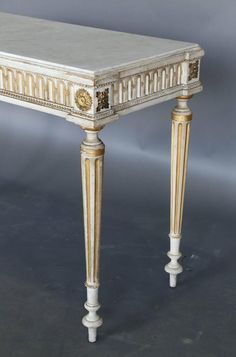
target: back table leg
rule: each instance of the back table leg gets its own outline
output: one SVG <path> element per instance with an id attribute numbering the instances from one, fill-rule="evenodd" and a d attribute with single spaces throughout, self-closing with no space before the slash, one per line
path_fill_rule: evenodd
<path id="1" fill-rule="evenodd" d="M 172 129 L 171 152 L 171 188 L 170 211 L 170 250 L 167 254 L 171 261 L 165 266 L 165 271 L 170 274 L 170 281 L 169 283 L 171 287 L 175 287 L 177 282 L 177 275 L 183 271 L 182 266 L 178 263 L 178 259 L 182 256 L 179 250 L 181 236 L 182 222 L 185 187 L 187 165 L 189 141 L 190 129 L 190 124 L 192 119 L 192 115 L 191 111 L 188 107 L 187 102 L 192 96 L 182 96 L 177 98 L 177 105 L 172 113 Z"/>
<path id="2" fill-rule="evenodd" d="M 88 328 L 88 338 L 89 342 L 95 342 L 97 337 L 97 328 L 102 325 L 102 319 L 98 316 L 97 311 L 100 307 L 98 300 L 99 276 L 100 237 L 101 215 L 102 186 L 103 170 L 103 160 L 105 147 L 101 140 L 98 137 L 98 133 L 99 129 L 95 130 L 85 129 L 86 137 L 81 146 L 81 156 L 82 178 L 83 196 L 84 218 L 85 243 L 86 259 L 86 273 L 87 301 L 84 306 L 88 310 L 88 314 L 82 320 L 84 326 Z"/>

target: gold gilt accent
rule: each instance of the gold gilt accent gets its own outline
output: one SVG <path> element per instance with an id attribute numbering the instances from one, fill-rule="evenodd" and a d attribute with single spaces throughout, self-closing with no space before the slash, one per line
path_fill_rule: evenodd
<path id="1" fill-rule="evenodd" d="M 81 125 L 81 129 L 91 131 L 89 132 L 95 131 L 93 132 L 98 132 L 104 128 L 104 124 L 103 126 L 99 126 L 95 128 L 90 128 L 82 126 Z"/>
<path id="2" fill-rule="evenodd" d="M 189 75 L 188 79 L 189 81 L 193 79 L 198 78 L 199 65 L 199 61 L 197 59 L 197 61 L 190 63 L 189 64 Z"/>
<path id="3" fill-rule="evenodd" d="M 192 120 L 192 114 L 184 115 L 174 112 L 172 112 L 172 120 L 180 122 L 188 122 Z"/>
<path id="4" fill-rule="evenodd" d="M 103 158 L 105 146 L 97 137 L 97 145 L 91 147 L 85 142 L 82 143 L 81 148 L 81 157 L 82 173 L 83 191 L 84 213 L 85 235 L 86 257 L 86 287 L 99 287 L 99 267 L 100 245 L 101 217 L 102 186 L 103 168 Z"/>
<path id="5" fill-rule="evenodd" d="M 99 285 L 99 273 L 100 243 L 101 219 L 101 202 L 102 180 L 102 168 L 103 164 L 101 159 L 96 159 L 95 162 L 95 211 L 94 213 L 95 217 L 94 238 L 95 236 L 94 249 L 94 275 L 93 279 L 97 285 L 98 283 Z"/>
<path id="6" fill-rule="evenodd" d="M 96 111 L 99 112 L 103 109 L 109 109 L 109 88 L 108 88 L 103 91 L 100 91 L 96 93 L 97 101 L 98 105 L 97 106 Z"/>
<path id="7" fill-rule="evenodd" d="M 86 258 L 87 276 L 90 281 L 91 279 L 91 224 L 90 211 L 91 213 L 90 204 L 90 163 L 89 159 L 85 159 L 85 175 L 86 195 L 86 207 L 87 217 L 86 228 L 87 226 L 86 233 L 86 250 L 87 260 Z"/>
<path id="8" fill-rule="evenodd" d="M 139 73 L 126 76 L 121 78 L 112 85 L 113 99 L 113 105 L 118 108 L 122 108 L 130 102 L 137 104 L 145 101 L 145 97 L 150 96 L 154 96 L 167 90 L 173 88 L 177 88 L 181 86 L 182 82 L 182 63 L 174 63 L 159 67 L 156 67 Z"/>
<path id="9" fill-rule="evenodd" d="M 88 91 L 84 89 L 79 89 L 76 93 L 75 98 L 75 102 L 78 108 L 82 111 L 87 111 L 91 108 L 92 104 L 92 98 Z"/>
<path id="10" fill-rule="evenodd" d="M 172 128 L 171 151 L 171 197 L 170 220 L 170 233 L 171 237 L 181 238 L 181 232 L 183 212 L 184 196 L 185 192 L 186 172 L 187 168 L 188 152 L 190 132 L 190 125 L 192 116 L 190 111 L 186 103 L 186 107 L 182 111 L 186 113 L 181 114 L 176 111 L 181 111 L 181 108 L 177 106 L 172 115 Z"/>
<path id="11" fill-rule="evenodd" d="M 104 155 L 105 150 L 104 148 L 94 149 L 96 150 L 92 149 L 83 147 L 81 147 L 81 152 L 87 153 L 86 154 L 87 156 L 92 157 L 98 157 Z"/>
<path id="12" fill-rule="evenodd" d="M 44 75 L 5 66 L 0 66 L 0 91 L 2 95 L 25 101 L 57 109 L 64 110 L 72 107 L 71 98 L 71 94 L 73 91 L 73 84 L 72 82 Z"/>
<path id="13" fill-rule="evenodd" d="M 177 99 L 190 99 L 194 96 L 192 95 L 181 95 L 183 96 L 178 96 Z"/>

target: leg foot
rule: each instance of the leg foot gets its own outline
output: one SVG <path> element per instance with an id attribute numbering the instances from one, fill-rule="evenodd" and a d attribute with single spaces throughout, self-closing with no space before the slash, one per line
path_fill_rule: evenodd
<path id="1" fill-rule="evenodd" d="M 175 288 L 177 283 L 177 275 L 173 274 L 170 274 L 169 279 L 169 283 L 170 287 Z"/>
<path id="2" fill-rule="evenodd" d="M 97 336 L 97 328 L 101 326 L 103 322 L 101 317 L 97 314 L 97 310 L 100 308 L 100 304 L 98 302 L 98 288 L 88 287 L 87 288 L 87 300 L 84 306 L 88 312 L 88 313 L 82 320 L 83 325 L 88 328 L 88 338 L 89 342 L 96 342 Z"/>
<path id="3" fill-rule="evenodd" d="M 182 266 L 179 264 L 178 260 L 181 256 L 181 253 L 179 252 L 180 238 L 171 238 L 170 236 L 170 250 L 167 254 L 170 259 L 170 262 L 165 266 L 165 270 L 168 274 L 169 272 L 169 284 L 172 288 L 176 287 L 177 281 L 177 275 L 181 273 L 183 270 Z"/>
<path id="4" fill-rule="evenodd" d="M 88 328 L 88 341 L 92 343 L 95 342 L 96 342 L 97 338 L 97 329 L 95 328 Z"/>

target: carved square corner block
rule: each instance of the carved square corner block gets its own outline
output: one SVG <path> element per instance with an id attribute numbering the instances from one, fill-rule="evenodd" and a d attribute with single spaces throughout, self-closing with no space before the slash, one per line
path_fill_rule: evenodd
<path id="1" fill-rule="evenodd" d="M 189 82 L 195 80 L 199 80 L 200 66 L 200 61 L 198 58 L 197 60 L 189 62 L 188 75 L 188 80 Z"/>

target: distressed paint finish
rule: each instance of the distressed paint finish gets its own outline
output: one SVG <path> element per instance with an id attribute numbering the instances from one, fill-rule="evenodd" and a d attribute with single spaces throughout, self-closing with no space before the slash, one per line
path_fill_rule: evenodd
<path id="1" fill-rule="evenodd" d="M 96 128 L 111 122 L 128 113 L 183 95 L 197 94 L 202 88 L 199 77 L 200 60 L 204 53 L 202 49 L 196 44 L 152 37 L 136 35 L 81 26 L 72 25 L 2 13 L 0 11 L 0 100 L 61 116 L 67 120 L 88 128 Z M 60 51 L 63 47 L 67 47 L 67 52 Z M 54 36 L 58 36 L 59 40 L 53 41 Z M 100 47 L 98 44 L 101 39 Z"/>
<path id="2" fill-rule="evenodd" d="M 179 249 L 181 235 L 184 199 L 186 178 L 188 155 L 190 129 L 190 125 L 192 118 L 192 114 L 187 104 L 187 102 L 190 97 L 183 97 L 185 96 L 177 98 L 177 105 L 172 113 L 172 129 L 171 152 L 171 187 L 170 210 L 170 251 L 168 252 L 168 256 L 171 260 L 169 264 L 166 265 L 165 269 L 170 275 L 170 287 L 176 287 L 177 274 L 182 273 L 182 268 L 178 261 L 181 256 Z"/>
<path id="3" fill-rule="evenodd" d="M 191 112 L 187 106 L 187 99 L 202 90 L 200 79 L 200 71 L 201 59 L 205 52 L 197 44 L 99 29 L 85 26 L 72 25 L 10 14 L 0 13 L 0 100 L 25 107 L 59 116 L 82 127 L 87 135 L 81 146 L 81 154 L 86 264 L 87 301 L 84 306 L 89 312 L 83 319 L 83 324 L 88 328 L 89 342 L 96 342 L 97 328 L 103 323 L 97 312 L 100 306 L 98 302 L 101 210 L 104 146 L 98 136 L 99 130 L 104 126 L 131 112 L 178 97 L 178 104 L 172 115 L 172 152 L 171 175 L 171 210 L 169 263 L 165 268 L 170 275 L 170 286 L 176 286 L 176 275 L 183 270 L 178 261 L 181 255 L 179 249 L 181 233 Z"/>
<path id="4" fill-rule="evenodd" d="M 102 323 L 102 319 L 96 314 L 100 306 L 98 302 L 99 272 L 100 241 L 101 221 L 102 184 L 103 170 L 103 160 L 105 147 L 101 140 L 98 137 L 98 131 L 85 130 L 86 137 L 81 146 L 81 158 L 82 178 L 83 196 L 84 218 L 85 247 L 86 257 L 86 275 L 87 301 L 84 306 L 88 310 L 88 314 L 83 319 L 83 323 L 88 329 L 89 342 L 96 342 L 97 329 Z"/>

